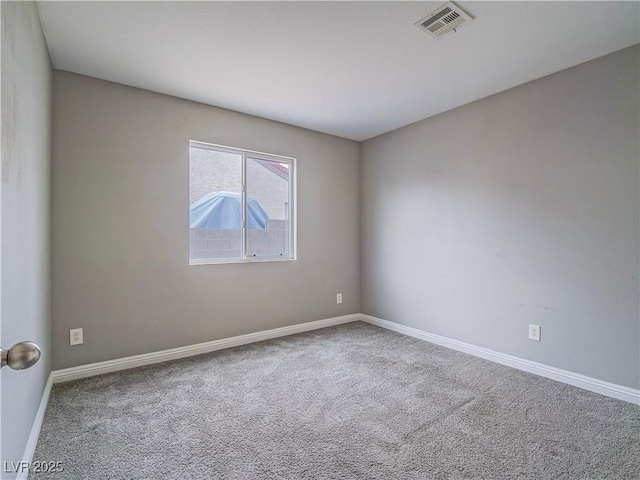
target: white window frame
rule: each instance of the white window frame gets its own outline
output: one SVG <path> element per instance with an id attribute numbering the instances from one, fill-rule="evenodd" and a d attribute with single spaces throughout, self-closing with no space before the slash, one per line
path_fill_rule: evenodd
<path id="1" fill-rule="evenodd" d="M 203 265 L 237 263 L 249 263 L 292 261 L 297 260 L 297 191 L 296 158 L 261 152 L 222 145 L 193 140 L 189 140 L 189 148 L 197 148 L 234 154 L 242 156 L 241 177 L 242 181 L 241 190 L 242 206 L 241 257 L 235 258 L 215 258 L 191 259 L 189 254 L 189 265 Z M 287 164 L 289 168 L 289 247 L 290 254 L 288 257 L 278 256 L 263 256 L 257 257 L 246 254 L 248 250 L 247 205 L 247 178 L 246 171 L 247 159 L 264 160 Z M 187 213 L 187 221 L 189 216 Z"/>

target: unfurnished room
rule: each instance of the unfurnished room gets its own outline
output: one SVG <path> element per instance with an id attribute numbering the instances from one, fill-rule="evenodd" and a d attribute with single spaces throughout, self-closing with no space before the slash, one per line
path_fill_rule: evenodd
<path id="1" fill-rule="evenodd" d="M 253 480 L 638 479 L 640 470 L 640 1 L 520 1 L 42 1 L 1 1 L 0 284 L 0 479 L 226 479 Z"/>

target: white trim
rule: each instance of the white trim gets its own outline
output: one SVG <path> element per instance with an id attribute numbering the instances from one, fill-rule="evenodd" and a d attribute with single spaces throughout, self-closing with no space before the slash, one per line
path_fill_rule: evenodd
<path id="1" fill-rule="evenodd" d="M 247 153 L 253 156 L 260 156 L 267 160 L 271 160 L 280 161 L 277 159 L 295 160 L 295 157 L 292 157 L 269 153 L 252 150 L 241 148 L 206 142 L 195 140 L 189 140 L 189 147 L 199 148 L 217 151 L 224 151 L 228 153 L 237 154 Z"/>
<path id="2" fill-rule="evenodd" d="M 626 387 L 506 354 L 427 332 L 364 314 L 351 314 L 248 334 L 161 351 L 127 357 L 58 370 L 51 372 L 36 419 L 23 457 L 27 459 L 27 453 L 33 454 L 37 437 L 51 387 L 51 382 L 58 383 L 187 357 L 247 344 L 360 320 L 373 325 L 469 354 L 504 365 L 627 402 L 640 406 L 640 390 Z"/>
<path id="3" fill-rule="evenodd" d="M 361 313 L 360 319 L 370 324 L 459 351 L 514 368 L 587 390 L 634 404 L 640 405 L 640 390 L 630 388 L 546 365 L 495 351 L 434 334 L 386 320 Z"/>
<path id="4" fill-rule="evenodd" d="M 263 256 L 265 257 L 235 258 L 231 259 L 215 258 L 193 259 L 189 259 L 189 266 L 198 265 L 228 264 L 260 263 L 263 262 L 278 262 L 295 261 L 295 258 L 274 256 L 273 257 Z"/>
<path id="5" fill-rule="evenodd" d="M 22 457 L 22 461 L 21 465 L 31 465 L 39 437 L 53 383 L 53 372 L 49 374 L 49 375 L 43 391 L 40 404 L 32 425 L 32 426 L 24 452 Z M 29 472 L 27 468 L 23 471 L 21 470 L 17 475 L 16 480 L 27 480 Z"/>
<path id="6" fill-rule="evenodd" d="M 207 342 L 155 352 L 116 359 L 53 371 L 52 374 L 54 383 L 64 382 L 127 369 L 178 359 L 261 341 L 276 338 L 360 320 L 360 314 L 353 314 L 304 323 Z"/>

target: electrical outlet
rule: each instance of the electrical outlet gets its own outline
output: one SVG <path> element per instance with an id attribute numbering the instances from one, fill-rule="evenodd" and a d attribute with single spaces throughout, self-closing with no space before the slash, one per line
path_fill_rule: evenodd
<path id="1" fill-rule="evenodd" d="M 342 304 L 342 293 L 338 293 L 336 297 L 336 303 L 338 304 Z"/>
<path id="2" fill-rule="evenodd" d="M 83 329 L 81 328 L 77 328 L 75 329 L 70 329 L 70 344 L 71 346 L 83 344 Z"/>
<path id="3" fill-rule="evenodd" d="M 529 339 L 532 340 L 540 342 L 541 332 L 541 327 L 538 325 L 529 324 Z"/>

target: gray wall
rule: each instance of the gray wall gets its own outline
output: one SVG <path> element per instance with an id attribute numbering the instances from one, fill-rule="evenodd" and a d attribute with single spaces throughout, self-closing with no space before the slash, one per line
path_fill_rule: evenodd
<path id="1" fill-rule="evenodd" d="M 639 161 L 639 49 L 634 46 L 375 138 L 363 143 L 361 161 L 362 309 L 364 313 L 451 338 L 633 388 L 639 388 Z M 542 325 L 542 343 L 527 340 L 528 323 Z"/>
<path id="2" fill-rule="evenodd" d="M 18 372 L 4 367 L 0 373 L 1 393 L 1 449 L 0 468 L 4 470 L 4 462 L 16 462 L 21 460 L 46 381 L 51 369 L 49 298 L 49 179 L 50 157 L 51 83 L 51 67 L 35 4 L 31 2 L 25 3 L 2 2 L 0 6 L 2 26 L 1 77 L 1 103 L 2 129 L 0 203 L 1 269 L 0 343 L 7 347 L 19 341 L 32 340 L 39 344 L 43 352 L 41 360 L 31 369 Z M 11 474 L 3 473 L 3 478 L 13 478 Z"/>
<path id="3" fill-rule="evenodd" d="M 53 367 L 57 369 L 212 340 L 341 315 L 359 312 L 359 143 L 151 92 L 54 70 L 52 202 L 52 267 Z M 189 240 L 188 218 L 189 196 L 188 141 L 192 139 L 298 158 L 298 260 L 289 262 L 188 266 Z M 69 347 L 69 328 L 84 327 L 84 345 Z M 336 306 L 335 293 L 344 293 L 344 303 Z M 333 231 L 331 236 L 318 234 Z"/>

